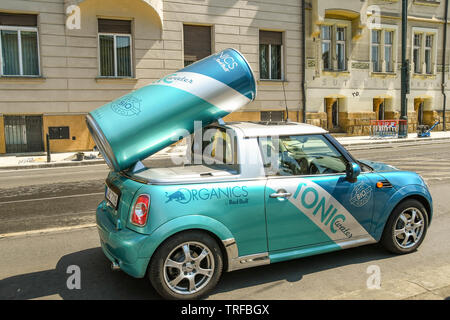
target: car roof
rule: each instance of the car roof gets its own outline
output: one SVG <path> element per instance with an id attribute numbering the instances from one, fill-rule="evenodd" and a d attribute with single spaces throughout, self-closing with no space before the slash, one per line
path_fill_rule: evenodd
<path id="1" fill-rule="evenodd" d="M 293 122 L 227 122 L 225 125 L 226 127 L 239 130 L 243 133 L 244 137 L 275 136 L 299 135 L 314 134 L 324 134 L 329 132 L 320 127 L 314 126 L 309 124 Z"/>

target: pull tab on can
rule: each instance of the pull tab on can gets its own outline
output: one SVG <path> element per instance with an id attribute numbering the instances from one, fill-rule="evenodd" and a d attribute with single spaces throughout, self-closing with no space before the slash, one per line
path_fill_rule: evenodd
<path id="1" fill-rule="evenodd" d="M 181 139 L 179 135 L 180 129 L 190 132 L 194 132 L 194 121 L 201 121 L 203 126 L 210 124 L 253 101 L 256 96 L 256 81 L 250 66 L 244 57 L 236 49 L 227 49 L 218 53 L 205 58 L 180 70 L 105 105 L 89 113 L 86 118 L 88 127 L 96 144 L 110 168 L 115 171 L 121 171 L 129 168 L 137 162 L 144 159 Z"/>

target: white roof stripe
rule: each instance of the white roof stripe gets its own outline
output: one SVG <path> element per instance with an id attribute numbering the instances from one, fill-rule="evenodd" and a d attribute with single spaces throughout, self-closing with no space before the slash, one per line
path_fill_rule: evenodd
<path id="1" fill-rule="evenodd" d="M 244 133 L 244 137 L 273 136 L 295 135 L 318 134 L 323 134 L 329 132 L 320 127 L 302 123 L 291 122 L 284 124 L 263 124 L 251 122 L 239 122 L 237 123 L 226 123 L 227 127 L 239 129 Z"/>

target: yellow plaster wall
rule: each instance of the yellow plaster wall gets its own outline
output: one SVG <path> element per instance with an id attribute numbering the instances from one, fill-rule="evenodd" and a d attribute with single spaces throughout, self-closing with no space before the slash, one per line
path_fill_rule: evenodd
<path id="1" fill-rule="evenodd" d="M 46 135 L 48 132 L 48 127 L 56 127 L 69 126 L 69 131 L 70 139 L 50 140 L 50 148 L 51 152 L 60 152 L 83 151 L 92 150 L 95 144 L 91 137 L 85 121 L 85 115 L 43 115 L 43 133 L 44 145 L 46 140 Z M 72 136 L 76 138 L 76 140 L 72 140 Z"/>
<path id="2" fill-rule="evenodd" d="M 2 116 L 0 116 L 0 154 L 6 153 L 6 147 L 5 136 L 4 131 L 5 133 L 4 126 L 4 117 Z"/>

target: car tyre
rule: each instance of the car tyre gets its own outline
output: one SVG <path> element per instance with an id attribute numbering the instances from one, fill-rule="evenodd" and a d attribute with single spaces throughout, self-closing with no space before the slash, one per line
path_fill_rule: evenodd
<path id="1" fill-rule="evenodd" d="M 428 215 L 426 210 L 422 203 L 414 199 L 407 199 L 399 204 L 392 212 L 386 224 L 381 241 L 380 241 L 384 248 L 393 253 L 398 254 L 407 254 L 413 252 L 420 246 L 424 239 L 428 228 Z"/>
<path id="2" fill-rule="evenodd" d="M 153 256 L 149 265 L 148 274 L 150 282 L 157 292 L 165 299 L 179 299 L 183 300 L 192 299 L 197 299 L 204 296 L 217 285 L 223 270 L 223 261 L 222 252 L 217 242 L 211 236 L 204 232 L 194 231 L 187 231 L 175 235 L 164 242 L 157 250 Z"/>

